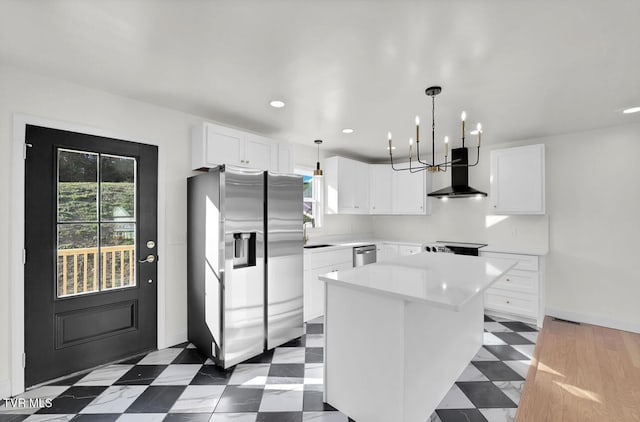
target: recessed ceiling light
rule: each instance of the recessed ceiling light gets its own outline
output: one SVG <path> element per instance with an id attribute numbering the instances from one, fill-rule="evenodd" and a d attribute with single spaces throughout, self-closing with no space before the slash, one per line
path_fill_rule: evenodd
<path id="1" fill-rule="evenodd" d="M 342 133 L 347 134 L 349 134 L 354 133 L 354 129 L 348 128 L 346 128 L 342 130 Z"/>
<path id="2" fill-rule="evenodd" d="M 278 100 L 273 100 L 269 103 L 272 107 L 277 108 L 283 108 L 285 105 L 284 101 Z"/>
<path id="3" fill-rule="evenodd" d="M 633 107 L 623 110 L 624 115 L 625 114 L 630 114 L 640 112 L 640 107 Z"/>

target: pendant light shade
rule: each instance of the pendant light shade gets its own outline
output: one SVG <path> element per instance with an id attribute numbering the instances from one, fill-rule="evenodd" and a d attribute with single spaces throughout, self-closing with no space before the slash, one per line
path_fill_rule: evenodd
<path id="1" fill-rule="evenodd" d="M 323 141 L 318 139 L 313 142 L 317 145 L 317 158 L 316 169 L 314 169 L 314 176 L 319 177 L 323 176 L 323 171 L 320 167 L 319 156 L 319 148 Z"/>

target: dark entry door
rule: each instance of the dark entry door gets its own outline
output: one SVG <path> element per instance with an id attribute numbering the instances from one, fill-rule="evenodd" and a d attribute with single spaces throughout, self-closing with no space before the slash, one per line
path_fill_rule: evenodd
<path id="1" fill-rule="evenodd" d="M 25 349 L 26 353 L 25 384 L 29 386 L 156 348 L 157 288 L 157 147 L 148 145 L 35 126 L 26 126 L 26 142 L 31 145 L 27 150 L 25 184 Z"/>

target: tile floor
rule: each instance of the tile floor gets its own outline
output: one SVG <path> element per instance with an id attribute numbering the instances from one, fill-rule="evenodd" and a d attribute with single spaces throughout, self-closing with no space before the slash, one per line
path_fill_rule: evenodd
<path id="1" fill-rule="evenodd" d="M 186 343 L 103 368 L 26 392 L 22 398 L 52 398 L 52 406 L 40 408 L 11 407 L 4 401 L 0 402 L 0 421 L 89 421 L 150 422 L 160 421 L 259 422 L 344 422 L 351 420 L 322 400 L 323 378 L 323 324 L 321 319 L 306 324 L 306 334 L 301 338 L 225 371 L 216 367 L 192 346 Z M 536 328 L 521 322 L 485 317 L 484 345 L 453 386 L 427 422 L 485 421 L 492 422 L 513 421 L 538 333 Z"/>

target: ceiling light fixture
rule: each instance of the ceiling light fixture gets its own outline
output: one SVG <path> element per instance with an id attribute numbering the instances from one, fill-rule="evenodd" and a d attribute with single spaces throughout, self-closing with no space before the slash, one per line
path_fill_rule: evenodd
<path id="1" fill-rule="evenodd" d="M 280 100 L 273 100 L 269 103 L 271 107 L 278 108 L 283 108 L 285 105 L 284 101 Z"/>
<path id="2" fill-rule="evenodd" d="M 346 134 L 350 134 L 354 133 L 354 129 L 348 128 L 346 128 L 342 130 L 342 133 Z"/>
<path id="3" fill-rule="evenodd" d="M 314 171 L 314 176 L 319 177 L 323 176 L 323 172 L 321 168 L 320 169 L 319 154 L 319 150 L 320 146 L 323 142 L 323 141 L 318 139 L 313 142 L 317 145 L 317 159 L 316 168 Z"/>
<path id="4" fill-rule="evenodd" d="M 413 164 L 413 138 L 409 139 L 409 167 L 398 167 L 394 164 L 392 150 L 396 148 L 392 144 L 392 135 L 390 131 L 388 134 L 389 152 L 391 165 L 394 171 L 405 171 L 416 172 L 426 170 L 430 172 L 446 172 L 448 167 L 472 167 L 477 165 L 479 161 L 479 152 L 481 141 L 482 127 L 479 122 L 476 129 L 477 139 L 477 158 L 475 164 L 468 164 L 467 157 L 467 148 L 465 148 L 465 132 L 466 112 L 461 112 L 462 135 L 461 133 L 462 147 L 452 149 L 452 160 L 448 162 L 448 154 L 449 150 L 448 137 L 444 137 L 444 161 L 436 165 L 435 154 L 435 98 L 443 89 L 439 86 L 433 86 L 425 89 L 425 94 L 432 98 L 432 158 L 431 163 L 422 160 L 419 151 L 420 140 L 419 135 L 419 116 L 415 117 L 416 131 L 416 152 L 417 164 Z"/>
<path id="5" fill-rule="evenodd" d="M 624 115 L 625 114 L 630 114 L 640 112 L 640 107 L 633 107 L 623 110 Z"/>

